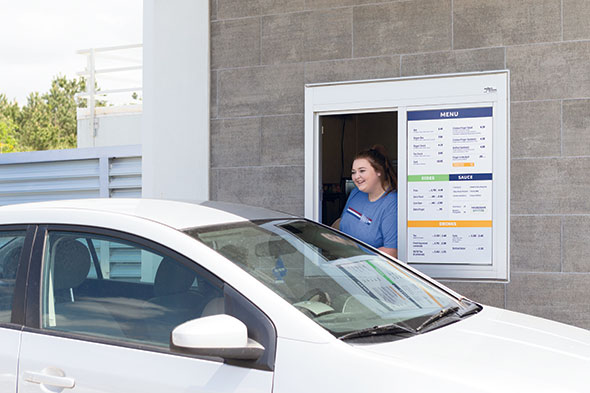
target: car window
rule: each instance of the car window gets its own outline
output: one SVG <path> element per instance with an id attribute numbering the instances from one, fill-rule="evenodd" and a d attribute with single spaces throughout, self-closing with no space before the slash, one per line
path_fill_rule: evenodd
<path id="1" fill-rule="evenodd" d="M 18 265 L 23 247 L 25 235 L 25 231 L 9 231 L 7 232 L 0 232 L 0 323 L 5 323 L 10 322 L 11 318 L 12 304 Z"/>
<path id="2" fill-rule="evenodd" d="M 408 330 L 415 329 L 442 310 L 459 306 L 456 300 L 435 286 L 425 281 L 407 269 L 341 233 L 308 220 L 300 219 L 277 219 L 188 229 L 184 232 L 199 240 L 239 266 L 273 291 L 337 337 L 353 332 L 377 326 L 396 324 L 407 326 Z"/>
<path id="3" fill-rule="evenodd" d="M 195 267 L 136 243 L 107 236 L 57 231 L 51 231 L 46 238 L 42 278 L 42 328 L 165 347 L 169 346 L 170 333 L 175 326 L 191 319 L 223 312 L 223 306 L 221 286 L 202 274 Z"/>

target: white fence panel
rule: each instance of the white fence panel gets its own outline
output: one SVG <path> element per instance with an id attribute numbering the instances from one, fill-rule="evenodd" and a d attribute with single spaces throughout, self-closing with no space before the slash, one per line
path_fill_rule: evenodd
<path id="1" fill-rule="evenodd" d="M 141 197 L 141 147 L 137 145 L 93 148 L 16 153 L 0 154 L 0 205 L 19 203 L 64 199 L 74 199 L 104 197 Z"/>
<path id="2" fill-rule="evenodd" d="M 109 183 L 110 197 L 114 198 L 127 197 L 141 197 L 141 157 L 119 157 L 110 159 L 109 168 Z"/>

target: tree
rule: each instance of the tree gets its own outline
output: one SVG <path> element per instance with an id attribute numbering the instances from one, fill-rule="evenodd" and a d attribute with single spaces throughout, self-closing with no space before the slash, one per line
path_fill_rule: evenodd
<path id="1" fill-rule="evenodd" d="M 14 152 L 17 146 L 16 135 L 16 119 L 19 113 L 19 108 L 17 102 L 9 102 L 4 94 L 0 94 L 0 154 L 3 153 Z"/>
<path id="2" fill-rule="evenodd" d="M 16 128 L 13 122 L 8 118 L 0 117 L 0 154 L 12 152 L 16 151 L 17 142 L 15 136 L 15 130 Z"/>
<path id="3" fill-rule="evenodd" d="M 17 102 L 15 101 L 10 102 L 7 98 L 5 94 L 0 94 L 0 117 L 6 117 L 10 118 L 14 122 L 16 122 L 20 109 Z"/>
<path id="4" fill-rule="evenodd" d="M 4 95 L 0 95 L 0 121 L 3 125 L 0 136 L 0 143 L 13 144 L 12 151 L 22 151 L 76 148 L 76 142 L 77 120 L 76 107 L 86 107 L 86 103 L 83 99 L 80 104 L 76 103 L 75 94 L 84 91 L 86 83 L 83 78 L 69 80 L 64 76 L 58 75 L 52 80 L 50 90 L 42 95 L 37 92 L 32 93 L 28 96 L 26 105 L 20 108 L 16 102 L 10 103 Z M 105 106 L 104 102 L 98 101 L 96 106 Z M 12 142 L 7 141 L 9 137 L 13 137 Z M 1 138 L 6 138 L 5 143 Z"/>
<path id="5" fill-rule="evenodd" d="M 58 139 L 59 133 L 56 117 L 51 113 L 51 109 L 42 96 L 36 92 L 30 94 L 27 100 L 27 105 L 22 108 L 20 117 L 18 135 L 19 148 L 26 151 L 33 150 L 46 150 L 62 148 L 68 148 L 70 145 L 63 145 L 62 141 Z"/>

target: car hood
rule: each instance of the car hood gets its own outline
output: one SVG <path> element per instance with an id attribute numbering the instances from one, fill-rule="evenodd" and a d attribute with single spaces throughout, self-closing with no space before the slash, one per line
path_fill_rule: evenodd
<path id="1" fill-rule="evenodd" d="M 436 375 L 456 381 L 458 386 L 472 386 L 474 391 L 495 392 L 589 392 L 587 372 L 590 368 L 590 331 L 535 317 L 485 306 L 481 312 L 456 323 L 410 338 L 389 343 L 354 345 L 358 349 L 391 358 L 425 374 Z"/>

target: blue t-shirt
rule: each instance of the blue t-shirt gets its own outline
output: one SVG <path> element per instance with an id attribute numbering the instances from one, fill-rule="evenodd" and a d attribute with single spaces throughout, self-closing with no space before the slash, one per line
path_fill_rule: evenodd
<path id="1" fill-rule="evenodd" d="M 361 192 L 356 188 L 351 191 L 348 199 L 341 217 L 340 230 L 376 248 L 384 247 L 397 249 L 397 192 L 392 192 L 383 196 L 374 202 L 370 202 L 367 193 Z"/>

